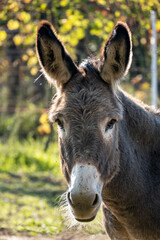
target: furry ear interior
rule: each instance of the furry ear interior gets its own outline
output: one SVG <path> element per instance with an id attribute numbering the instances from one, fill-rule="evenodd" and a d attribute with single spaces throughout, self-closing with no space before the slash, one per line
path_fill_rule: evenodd
<path id="1" fill-rule="evenodd" d="M 110 37 L 106 43 L 101 55 L 101 59 L 103 63 L 101 66 L 100 70 L 100 74 L 103 80 L 110 84 L 114 86 L 116 81 L 125 75 L 126 75 L 130 67 L 132 59 L 132 48 L 131 33 L 127 24 L 122 22 L 118 22 L 115 26 L 110 36 Z"/>
<path id="2" fill-rule="evenodd" d="M 58 87 L 59 87 L 65 83 L 71 78 L 73 74 L 77 72 L 78 70 L 75 64 L 69 55 L 67 51 L 60 40 L 58 38 L 55 30 L 51 24 L 47 21 L 42 21 L 39 26 L 38 28 L 37 35 L 37 44 L 36 48 L 39 61 L 39 62 L 46 77 L 49 82 L 49 83 L 53 84 Z"/>

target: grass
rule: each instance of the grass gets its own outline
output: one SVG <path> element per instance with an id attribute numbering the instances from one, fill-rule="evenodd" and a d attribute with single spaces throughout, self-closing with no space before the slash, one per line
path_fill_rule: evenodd
<path id="1" fill-rule="evenodd" d="M 49 235 L 52 234 L 56 234 L 65 228 L 64 220 L 60 213 L 58 205 L 59 203 L 59 196 L 66 190 L 66 186 L 62 180 L 59 164 L 58 149 L 57 144 L 52 144 L 46 153 L 43 150 L 43 142 L 39 143 L 31 139 L 22 143 L 15 141 L 11 141 L 6 144 L 0 144 L 0 198 L 1 212 L 0 217 L 1 227 L 1 231 L 11 234 L 25 234 L 30 235 L 45 234 Z"/>
<path id="2" fill-rule="evenodd" d="M 60 196 L 64 193 L 67 187 L 62 176 L 59 165 L 59 158 L 58 147 L 56 143 L 51 144 L 46 152 L 43 150 L 44 146 L 43 139 L 41 142 L 30 139 L 22 142 L 16 141 L 9 141 L 5 144 L 0 143 L 0 204 L 1 208 L 0 219 L 0 234 L 23 235 L 37 236 L 42 235 L 55 235 L 66 229 L 66 224 L 65 219 L 60 212 L 59 203 Z M 98 224 L 92 222 L 91 227 L 87 227 L 86 231 L 92 234 L 102 232 L 102 227 Z M 94 224 L 94 230 L 92 229 Z"/>
<path id="3" fill-rule="evenodd" d="M 56 183 L 51 177 L 45 176 L 42 174 L 38 174 L 35 176 L 30 174 L 28 175 L 20 175 L 8 173 L 1 173 L 0 180 L 0 192 L 1 196 L 0 200 L 1 210 L 0 218 L 1 226 L 1 230 L 6 231 L 10 234 L 25 234 L 30 235 L 49 234 L 55 234 L 61 231 L 65 228 L 64 221 L 59 211 L 58 204 L 58 198 L 62 193 L 65 189 L 60 183 Z"/>
<path id="4" fill-rule="evenodd" d="M 0 144 L 0 151 L 1 155 L 0 160 L 0 170 L 3 171 L 14 171 L 18 173 L 32 173 L 42 171 L 49 171 L 56 178 L 61 178 L 61 174 L 59 166 L 59 158 L 58 147 L 56 143 L 52 144 L 46 152 L 43 150 L 44 146 L 44 142 L 42 139 L 42 142 L 33 140 L 34 139 L 32 139 L 25 141 L 21 142 L 13 140 L 8 142 L 6 143 L 8 144 Z"/>

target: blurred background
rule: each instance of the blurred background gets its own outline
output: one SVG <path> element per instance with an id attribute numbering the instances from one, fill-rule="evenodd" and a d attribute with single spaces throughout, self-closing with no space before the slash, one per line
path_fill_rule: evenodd
<path id="1" fill-rule="evenodd" d="M 151 47 L 150 43 L 152 31 L 151 28 L 151 10 L 154 10 L 157 16 L 156 26 L 157 36 L 157 53 L 158 79 L 160 79 L 160 4 L 159 0 L 109 0 L 34 0 L 0 0 L 0 182 L 2 213 L 0 234 L 10 234 L 25 233 L 30 235 L 45 234 L 56 234 L 65 229 L 65 221 L 62 217 L 56 218 L 58 209 L 57 206 L 59 195 L 65 190 L 66 186 L 62 179 L 59 167 L 56 127 L 48 122 L 47 112 L 55 90 L 49 86 L 41 73 L 35 50 L 36 35 L 37 27 L 40 21 L 45 19 L 50 21 L 54 26 L 60 38 L 64 43 L 67 49 L 77 64 L 89 56 L 98 56 L 101 49 L 110 34 L 115 23 L 119 20 L 127 22 L 132 32 L 133 44 L 133 61 L 130 72 L 125 79 L 121 83 L 122 88 L 134 96 L 148 104 L 151 104 Z M 160 82 L 158 82 L 158 96 L 160 95 Z M 157 100 L 159 107 L 160 105 L 159 96 Z M 101 228 L 97 231 L 103 231 Z"/>

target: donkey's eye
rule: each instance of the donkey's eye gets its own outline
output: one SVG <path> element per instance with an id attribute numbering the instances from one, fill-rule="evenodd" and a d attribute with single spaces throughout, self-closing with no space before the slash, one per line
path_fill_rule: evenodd
<path id="1" fill-rule="evenodd" d="M 56 119 L 55 121 L 58 125 L 60 128 L 61 129 L 64 131 L 65 131 L 64 125 L 62 121 L 60 119 Z"/>
<path id="2" fill-rule="evenodd" d="M 105 127 L 105 132 L 109 130 L 110 129 L 112 129 L 114 124 L 116 123 L 116 119 L 114 119 L 110 120 L 107 124 L 106 129 Z"/>

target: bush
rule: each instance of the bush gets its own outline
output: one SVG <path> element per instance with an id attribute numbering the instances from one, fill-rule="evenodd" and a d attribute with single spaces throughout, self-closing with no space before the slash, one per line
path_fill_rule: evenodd
<path id="1" fill-rule="evenodd" d="M 12 138 L 16 137 L 19 139 L 23 139 L 28 137 L 32 137 L 34 138 L 38 136 L 37 127 L 39 123 L 39 121 L 40 113 L 36 113 L 32 111 L 28 111 L 24 112 L 19 112 L 13 115 L 5 116 L 7 115 L 1 115 L 0 118 L 0 137 L 2 137 L 4 141 L 10 137 Z"/>

